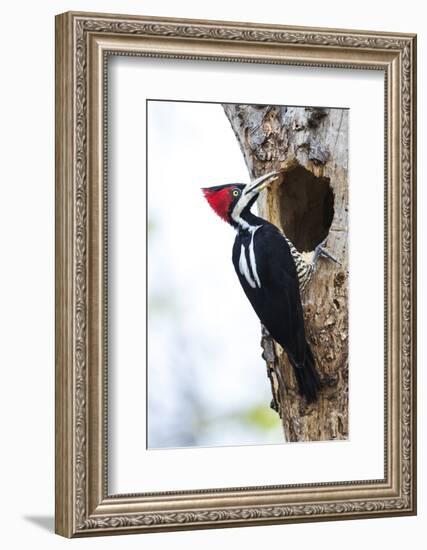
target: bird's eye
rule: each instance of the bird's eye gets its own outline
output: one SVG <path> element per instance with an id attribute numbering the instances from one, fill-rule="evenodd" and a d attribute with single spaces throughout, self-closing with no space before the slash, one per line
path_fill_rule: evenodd
<path id="1" fill-rule="evenodd" d="M 235 197 L 239 196 L 240 192 L 238 189 L 234 189 L 232 192 L 232 195 Z"/>

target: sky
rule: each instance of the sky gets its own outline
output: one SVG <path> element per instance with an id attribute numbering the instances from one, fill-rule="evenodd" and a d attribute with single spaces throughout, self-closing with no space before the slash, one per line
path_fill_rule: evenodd
<path id="1" fill-rule="evenodd" d="M 283 439 L 279 418 L 270 408 L 271 392 L 265 364 L 261 357 L 259 322 L 240 286 L 231 261 L 235 230 L 214 214 L 199 188 L 234 182 L 247 183 L 249 176 L 237 141 L 221 105 L 208 103 L 149 101 L 148 106 L 148 339 L 148 444 L 150 448 L 281 443 Z"/>

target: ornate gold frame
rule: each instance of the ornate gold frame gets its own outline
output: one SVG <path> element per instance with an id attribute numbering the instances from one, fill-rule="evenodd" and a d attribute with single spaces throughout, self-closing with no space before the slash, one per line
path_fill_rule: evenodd
<path id="1" fill-rule="evenodd" d="M 229 22 L 187 20 L 81 13 L 66 13 L 56 17 L 56 407 L 56 532 L 66 537 L 139 532 L 416 514 L 416 492 L 415 356 L 416 350 L 415 317 L 416 266 L 415 169 L 416 36 L 407 34 L 289 27 Z M 385 476 L 383 480 L 286 486 L 108 496 L 106 478 L 106 369 L 104 264 L 106 260 L 104 212 L 106 86 L 105 59 L 111 54 L 267 63 L 373 69 L 385 71 L 386 241 L 387 272 Z"/>

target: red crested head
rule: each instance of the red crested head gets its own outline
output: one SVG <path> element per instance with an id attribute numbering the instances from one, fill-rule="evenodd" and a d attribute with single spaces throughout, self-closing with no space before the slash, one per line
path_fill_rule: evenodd
<path id="1" fill-rule="evenodd" d="M 223 185 L 205 188 L 202 188 L 202 191 L 209 204 L 216 214 L 222 218 L 226 222 L 231 223 L 230 215 L 235 204 L 239 198 L 244 185 L 234 184 L 229 184 L 227 185 Z"/>
<path id="2" fill-rule="evenodd" d="M 205 197 L 211 207 L 216 213 L 219 216 L 225 221 L 228 222 L 229 220 L 229 211 L 233 196 L 231 195 L 229 186 L 217 186 L 219 187 L 203 188 L 202 190 Z"/>
<path id="3" fill-rule="evenodd" d="M 267 187 L 278 178 L 281 172 L 274 171 L 263 175 L 247 185 L 243 184 L 229 184 L 210 187 L 201 189 L 204 195 L 212 209 L 225 221 L 236 227 L 240 225 L 244 226 L 245 218 L 251 215 L 250 210 L 262 190 Z"/>

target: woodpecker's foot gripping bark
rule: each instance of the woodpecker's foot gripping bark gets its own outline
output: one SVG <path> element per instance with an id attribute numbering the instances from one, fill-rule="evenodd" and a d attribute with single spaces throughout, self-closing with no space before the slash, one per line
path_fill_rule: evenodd
<path id="1" fill-rule="evenodd" d="M 318 257 L 322 256 L 331 260 L 339 265 L 341 265 L 341 263 L 332 255 L 327 251 L 324 245 L 327 240 L 327 236 L 320 244 L 316 246 L 315 251 L 314 259 L 313 263 L 316 268 Z"/>

